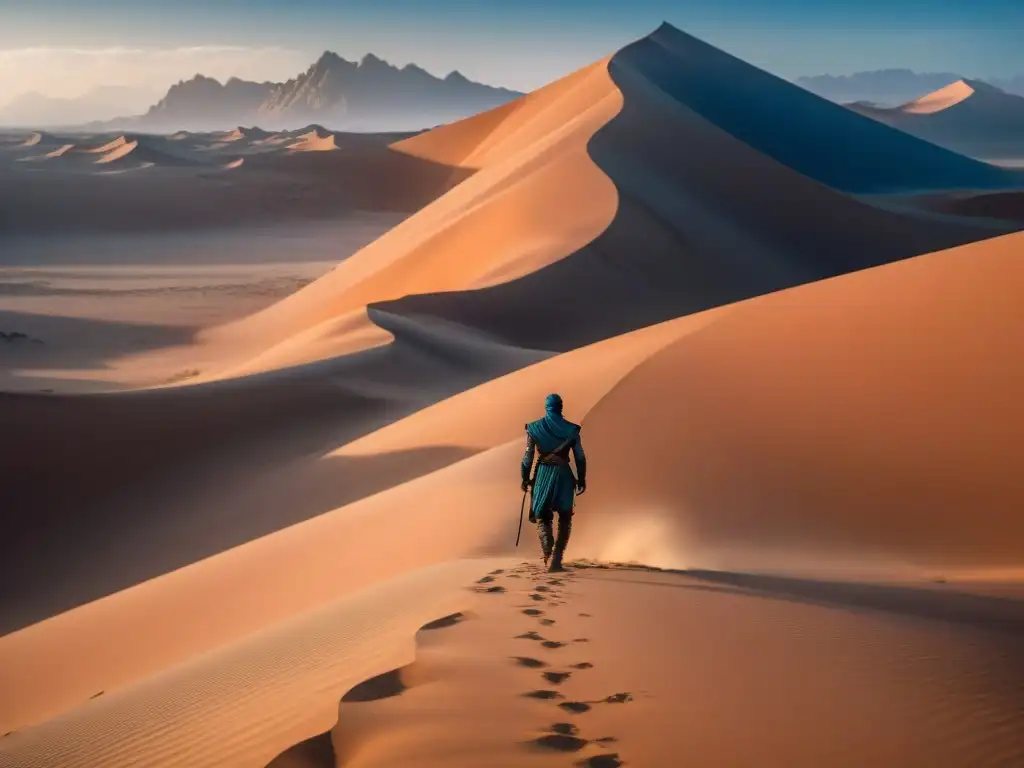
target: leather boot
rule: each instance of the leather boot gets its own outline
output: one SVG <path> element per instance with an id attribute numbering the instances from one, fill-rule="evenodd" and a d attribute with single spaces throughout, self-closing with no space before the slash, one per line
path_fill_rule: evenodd
<path id="1" fill-rule="evenodd" d="M 557 572 L 564 571 L 562 560 L 571 534 L 572 518 L 572 513 L 559 513 L 557 539 L 554 545 L 552 556 L 549 568 L 549 572 Z"/>
<path id="2" fill-rule="evenodd" d="M 547 566 L 554 546 L 553 537 L 552 519 L 545 515 L 538 517 L 537 527 L 538 525 L 538 533 L 541 545 L 544 564 Z"/>

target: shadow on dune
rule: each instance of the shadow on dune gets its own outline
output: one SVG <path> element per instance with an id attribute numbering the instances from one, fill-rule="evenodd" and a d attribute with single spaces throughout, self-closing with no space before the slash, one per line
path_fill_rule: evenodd
<path id="1" fill-rule="evenodd" d="M 14 372 L 20 369 L 29 369 L 39 372 L 23 378 L 27 386 L 35 378 L 40 379 L 39 388 L 45 387 L 45 370 L 49 368 L 64 370 L 93 370 L 105 368 L 109 361 L 129 354 L 187 344 L 192 341 L 196 329 L 191 328 L 139 323 L 117 322 L 0 310 L 0 331 L 24 333 L 31 339 L 27 343 L 0 345 L 0 373 Z M 0 282 L 0 295 L 5 290 Z"/>
<path id="2" fill-rule="evenodd" d="M 266 766 L 266 768 L 333 768 L 337 765 L 335 753 L 330 732 L 328 731 L 308 739 L 295 745 L 279 755 Z"/>
<path id="3" fill-rule="evenodd" d="M 692 312 L 1002 233 L 1006 225 L 885 210 L 825 186 L 824 180 L 865 191 L 863 168 L 881 162 L 882 155 L 863 155 L 876 137 L 893 163 L 904 148 L 919 158 L 904 173 L 881 167 L 879 186 L 986 181 L 995 170 L 917 141 L 823 101 L 748 67 L 668 27 L 616 53 L 608 70 L 624 97 L 623 110 L 592 138 L 587 151 L 618 188 L 619 209 L 606 231 L 578 252 L 513 282 L 479 290 L 413 296 L 373 306 L 370 319 L 396 337 L 385 347 L 290 371 L 169 391 L 74 399 L 1 398 L 0 455 L 15 481 L 0 486 L 0 506 L 22 539 L 5 537 L 0 555 L 20 555 L 19 590 L 3 599 L 10 626 L 19 626 L 242 541 L 358 498 L 331 486 L 315 503 L 303 505 L 289 469 L 279 476 L 275 467 L 299 463 L 449 395 L 544 358 L 544 350 L 565 350 Z M 720 105 L 685 65 L 688 54 L 707 77 L 737 67 L 739 71 L 717 80 L 746 90 L 770 87 L 784 105 L 807 105 L 806 123 L 838 132 L 828 142 L 806 139 L 803 128 L 784 134 L 794 115 L 775 115 L 751 92 L 753 121 L 765 135 L 748 136 L 737 106 Z M 346 161 L 366 175 L 374 168 L 371 153 L 349 155 L 341 151 L 270 159 L 248 173 L 277 173 L 276 164 L 307 163 L 344 194 L 361 195 L 361 206 L 385 200 L 408 184 L 404 172 L 384 173 L 365 189 L 347 189 Z M 158 542 L 148 532 L 194 510 L 218 509 L 232 509 L 216 534 L 199 543 L 185 525 L 176 531 L 190 542 L 157 557 Z M 452 168 L 379 148 L 387 162 L 406 169 L 428 169 L 423 186 L 410 188 L 438 195 L 451 181 Z M 259 515 L 259 526 L 242 516 L 244 489 L 250 485 L 282 504 Z M 104 555 L 57 535 L 66 529 L 107 544 Z M 461 456 L 435 451 L 416 463 L 435 469 Z M 924 171 L 921 156 L 945 163 L 941 179 Z M 133 571 L 114 566 L 126 552 L 142 564 Z M 779 148 L 782 135 L 804 146 L 800 153 Z M 820 157 L 828 150 L 846 159 L 829 164 Z M 175 216 L 197 210 L 191 197 Z M 5 604 L 17 600 L 17 617 Z M 59 560 L 61 574 L 48 570 Z"/>
<path id="4" fill-rule="evenodd" d="M 298 743 L 283 752 L 268 764 L 265 768 L 333 768 L 337 765 L 347 764 L 363 736 L 344 719 L 344 714 L 350 707 L 402 695 L 411 688 L 425 682 L 421 661 L 417 660 L 406 666 L 390 670 L 365 680 L 354 686 L 341 697 L 339 704 L 339 720 L 332 730 L 317 735 Z M 440 630 L 455 626 L 463 620 L 463 614 L 456 613 L 430 622 L 420 628 L 419 632 Z M 335 734 L 341 745 L 340 755 L 334 746 Z M 426 677 L 432 676 L 428 670 Z"/>
<path id="5" fill-rule="evenodd" d="M 466 458 L 467 450 L 443 447 L 368 457 L 322 457 L 338 446 L 466 388 L 543 358 L 538 353 L 502 349 L 476 334 L 453 340 L 452 331 L 375 313 L 375 322 L 397 335 L 395 343 L 324 363 L 239 379 L 175 388 L 97 395 L 60 396 L 0 394 L 0 460 L 6 476 L 0 487 L 0 521 L 6 533 L 0 541 L 0 632 L 8 632 L 317 515 Z"/>
<path id="6" fill-rule="evenodd" d="M 414 213 L 473 173 L 390 150 L 386 145 L 365 143 L 328 152 L 256 155 L 246 158 L 244 165 L 228 173 L 199 173 L 183 169 L 149 168 L 145 172 L 95 178 L 93 174 L 49 172 L 45 173 L 10 172 L 0 168 L 0 235 L 102 232 L 157 232 L 261 224 L 271 221 L 303 221 L 331 219 L 354 210 Z"/>
<path id="7" fill-rule="evenodd" d="M 707 582 L 739 588 L 746 594 L 762 594 L 808 604 L 880 611 L 918 618 L 942 621 L 1013 634 L 1024 634 L 1024 600 L 973 594 L 937 588 L 921 588 L 845 582 L 835 582 L 766 575 L 696 570 L 687 570 L 680 573 Z"/>
<path id="8" fill-rule="evenodd" d="M 5 633 L 239 545 L 453 463 L 468 453 L 456 448 L 434 448 L 367 457 L 322 457 L 348 429 L 352 435 L 388 419 L 386 404 L 307 383 L 293 386 L 280 397 L 268 390 L 207 392 L 195 397 L 185 390 L 122 396 L 36 397 L 0 396 L 6 430 L 0 450 L 7 480 L 0 491 L 4 535 L 0 568 L 0 602 L 4 607 L 0 633 Z"/>

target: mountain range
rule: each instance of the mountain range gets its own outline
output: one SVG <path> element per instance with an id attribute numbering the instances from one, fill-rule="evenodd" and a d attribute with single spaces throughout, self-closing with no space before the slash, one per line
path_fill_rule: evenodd
<path id="1" fill-rule="evenodd" d="M 370 53 L 355 63 L 328 50 L 306 71 L 285 82 L 254 82 L 233 78 L 224 83 L 201 74 L 171 86 L 165 95 L 142 115 L 97 120 L 95 110 L 83 128 L 91 131 L 124 130 L 170 133 L 180 130 L 209 131 L 254 124 L 270 129 L 286 130 L 314 123 L 335 129 L 355 131 L 394 131 L 417 130 L 485 111 L 523 95 L 518 92 L 474 82 L 455 70 L 441 79 L 412 63 L 399 68 Z M 32 120 L 23 119 L 26 109 L 19 109 L 19 118 L 0 108 L 0 125 L 67 126 L 83 122 L 82 110 L 52 109 L 48 112 L 36 109 Z"/>
<path id="2" fill-rule="evenodd" d="M 845 75 L 824 74 L 797 78 L 795 83 L 820 96 L 839 103 L 869 102 L 879 106 L 899 106 L 958 81 L 968 79 L 964 75 L 946 72 L 920 73 L 907 69 L 881 69 Z M 1008 78 L 985 78 L 985 82 L 1010 93 L 1024 95 L 1024 75 Z"/>
<path id="3" fill-rule="evenodd" d="M 113 119 L 129 110 L 144 110 L 157 95 L 153 90 L 119 86 L 101 86 L 77 97 L 69 98 L 59 98 L 32 91 L 23 93 L 0 107 L 0 125 L 34 127 Z"/>

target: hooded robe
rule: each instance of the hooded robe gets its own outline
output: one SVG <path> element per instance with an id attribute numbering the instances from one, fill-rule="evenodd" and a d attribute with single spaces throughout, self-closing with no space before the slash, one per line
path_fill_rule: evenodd
<path id="1" fill-rule="evenodd" d="M 586 460 L 580 436 L 581 426 L 565 420 L 561 413 L 562 399 L 553 394 L 546 400 L 544 417 L 526 425 L 527 437 L 527 449 L 522 461 L 522 478 L 528 481 L 536 450 L 543 454 L 552 452 L 570 438 L 569 443 L 560 453 L 566 460 L 571 450 L 582 484 L 585 480 Z M 544 510 L 569 511 L 573 508 L 576 484 L 576 479 L 567 461 L 565 464 L 538 464 L 535 480 L 532 491 L 531 522 Z"/>

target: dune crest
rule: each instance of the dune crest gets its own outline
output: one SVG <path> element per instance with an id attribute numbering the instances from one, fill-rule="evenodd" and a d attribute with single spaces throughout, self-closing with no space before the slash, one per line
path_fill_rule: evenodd
<path id="1" fill-rule="evenodd" d="M 122 135 L 112 140 L 97 147 L 82 148 L 82 152 L 105 155 L 118 150 L 129 144 L 137 145 L 137 141 L 129 139 L 127 136 Z"/>
<path id="2" fill-rule="evenodd" d="M 587 156 L 586 144 L 593 134 L 617 113 L 622 101 L 607 75 L 606 62 L 599 62 L 546 88 L 516 107 L 516 123 L 503 133 L 504 141 L 492 140 L 490 154 L 493 163 L 340 265 L 337 269 L 286 300 L 246 320 L 204 334 L 205 342 L 236 346 L 255 337 L 269 346 L 347 313 L 410 293 L 466 290 L 509 281 L 542 268 L 581 247 L 598 235 L 614 217 L 616 198 L 614 187 Z M 470 155 L 479 146 L 480 134 L 493 118 L 489 113 L 469 120 L 471 126 L 430 139 L 431 152 L 418 155 L 440 162 L 446 154 Z M 296 357 L 296 363 L 321 359 L 330 349 L 319 345 L 304 358 Z"/>
<path id="3" fill-rule="evenodd" d="M 311 133 L 301 136 L 300 140 L 288 146 L 289 150 L 297 152 L 332 151 L 338 148 L 336 142 L 335 135 L 331 133 L 320 135 L 315 131 Z"/>
<path id="4" fill-rule="evenodd" d="M 246 320 L 203 335 L 203 342 L 241 350 L 244 340 L 265 339 L 268 346 L 361 307 L 379 306 L 391 313 L 433 317 L 474 328 L 519 347 L 563 351 L 673 317 L 803 283 L 1011 231 L 1014 227 L 989 221 L 946 220 L 880 207 L 840 191 L 904 191 L 908 186 L 990 184 L 1024 178 L 954 154 L 865 119 L 757 69 L 671 27 L 665 26 L 620 52 L 500 108 L 393 144 L 394 151 L 442 164 L 476 170 L 475 175 L 299 293 Z M 803 125 L 779 118 L 779 103 L 805 116 Z M 871 160 L 852 166 L 843 159 L 853 150 Z M 305 362 L 321 359 L 327 348 L 319 344 Z M 611 314 L 602 309 L 611 302 L 629 309 Z M 525 308 L 544 304 L 544 318 Z M 709 90 L 705 84 L 717 77 L 721 87 Z M 737 189 L 739 176 L 750 182 Z"/>
<path id="5" fill-rule="evenodd" d="M 105 145 L 110 148 L 107 152 L 103 149 L 95 150 L 97 152 L 103 152 L 102 157 L 96 160 L 96 164 L 106 164 L 114 162 L 130 155 L 138 146 L 138 140 L 128 141 L 120 139 L 109 145 Z"/>
<path id="6" fill-rule="evenodd" d="M 39 145 L 41 143 L 45 140 L 45 135 L 39 132 L 35 132 L 22 142 L 19 146 L 23 148 L 28 148 Z"/>
<path id="7" fill-rule="evenodd" d="M 933 114 L 950 108 L 966 100 L 975 94 L 975 89 L 966 81 L 960 80 L 936 91 L 919 98 L 901 107 L 901 111 L 912 114 Z"/>

